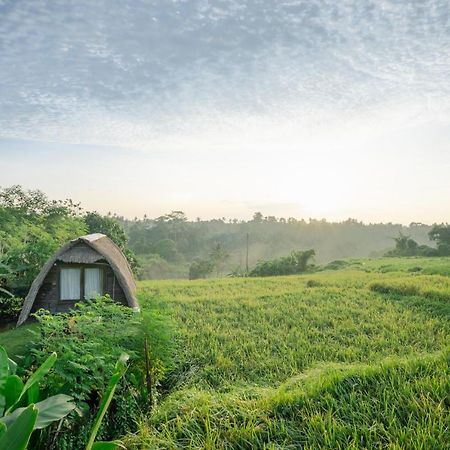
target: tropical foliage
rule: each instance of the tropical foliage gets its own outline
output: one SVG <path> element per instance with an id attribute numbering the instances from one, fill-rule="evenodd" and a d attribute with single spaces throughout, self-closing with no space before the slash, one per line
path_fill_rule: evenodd
<path id="1" fill-rule="evenodd" d="M 27 447 L 34 430 L 44 429 L 54 422 L 60 420 L 69 414 L 75 407 L 72 397 L 62 394 L 53 395 L 40 401 L 39 383 L 47 375 L 54 365 L 57 359 L 56 353 L 52 353 L 44 361 L 29 377 L 25 382 L 16 374 L 17 364 L 9 358 L 4 348 L 0 346 L 0 449 L 15 450 L 23 450 Z"/>
<path id="2" fill-rule="evenodd" d="M 311 267 L 308 263 L 315 256 L 315 251 L 311 249 L 306 251 L 293 251 L 290 255 L 269 261 L 259 261 L 254 269 L 249 272 L 249 276 L 255 277 L 260 276 L 288 275 L 304 273 Z"/>
<path id="3" fill-rule="evenodd" d="M 21 307 L 21 300 L 26 294 L 32 282 L 50 256 L 61 246 L 69 240 L 88 233 L 100 232 L 108 235 L 124 252 L 133 268 L 138 267 L 133 253 L 126 246 L 127 240 L 124 230 L 116 219 L 96 213 L 84 213 L 79 205 L 70 200 L 49 200 L 45 194 L 38 190 L 28 191 L 19 186 L 8 187 L 0 190 L 0 319 L 5 320 L 14 319 Z"/>
<path id="4" fill-rule="evenodd" d="M 406 235 L 401 232 L 399 232 L 398 238 L 394 238 L 395 244 L 395 248 L 387 252 L 385 256 L 397 256 L 401 257 L 410 256 L 438 256 L 440 252 L 436 249 L 426 245 L 420 245 L 414 240 L 410 237 Z"/>
<path id="5" fill-rule="evenodd" d="M 434 225 L 429 234 L 430 239 L 437 243 L 438 254 L 441 256 L 450 256 L 450 225 L 446 224 L 442 224 L 440 225 Z"/>
<path id="6" fill-rule="evenodd" d="M 25 360 L 30 368 L 40 364 L 50 352 L 57 352 L 61 357 L 55 362 L 53 374 L 42 382 L 41 389 L 50 394 L 59 393 L 71 396 L 76 401 L 77 409 L 68 420 L 61 423 L 57 433 L 52 430 L 40 435 L 40 446 L 44 448 L 73 449 L 82 449 L 87 445 L 93 445 L 92 428 L 102 441 L 113 441 L 122 435 L 135 429 L 139 415 L 151 409 L 157 398 L 157 389 L 166 366 L 167 357 L 163 348 L 170 348 L 164 335 L 170 327 L 165 326 L 163 316 L 150 313 L 139 314 L 127 307 L 117 304 L 107 297 L 99 297 L 95 300 L 79 302 L 76 309 L 64 314 L 52 315 L 42 309 L 35 314 L 39 326 L 35 333 L 34 345 Z M 126 353 L 129 364 L 125 365 L 122 357 Z"/>
<path id="7" fill-rule="evenodd" d="M 278 218 L 256 213 L 251 220 L 244 220 L 220 218 L 208 220 L 188 220 L 184 212 L 176 211 L 154 219 L 147 217 L 131 220 L 115 216 L 124 228 L 129 238 L 128 245 L 136 254 L 141 266 L 140 277 L 144 279 L 173 278 L 201 278 L 209 276 L 217 276 L 217 269 L 208 271 L 203 263 L 210 261 L 211 250 L 219 243 L 229 256 L 223 263 L 219 271 L 223 274 L 237 273 L 242 274 L 247 273 L 247 259 L 249 268 L 253 268 L 259 260 L 271 260 L 287 255 L 294 249 L 303 249 L 314 248 L 316 252 L 316 263 L 321 264 L 334 260 L 352 257 L 382 256 L 392 245 L 392 237 L 402 232 L 420 245 L 434 245 L 429 239 L 428 234 L 432 227 L 419 223 L 412 223 L 408 226 L 390 223 L 384 224 L 364 224 L 354 219 L 349 219 L 342 222 L 330 222 L 313 219 Z"/>

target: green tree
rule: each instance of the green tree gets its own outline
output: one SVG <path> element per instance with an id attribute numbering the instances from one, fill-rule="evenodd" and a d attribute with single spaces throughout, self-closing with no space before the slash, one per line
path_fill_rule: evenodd
<path id="1" fill-rule="evenodd" d="M 315 254 L 314 249 L 303 251 L 293 251 L 290 255 L 272 260 L 268 261 L 259 261 L 254 269 L 250 270 L 249 276 L 265 276 L 288 275 L 303 273 L 311 268 L 308 264 Z"/>
<path id="2" fill-rule="evenodd" d="M 256 223 L 262 223 L 263 221 L 263 216 L 261 212 L 255 212 L 253 215 L 253 222 Z"/>
<path id="3" fill-rule="evenodd" d="M 25 190 L 20 186 L 12 186 L 12 187 L 0 189 L 0 262 L 9 268 L 8 277 L 2 277 L 3 288 L 10 290 L 17 296 L 24 296 L 33 280 L 43 265 L 56 249 L 69 240 L 86 233 L 86 226 L 80 215 L 80 206 L 69 200 L 57 201 L 48 199 L 46 195 L 38 190 Z"/>
<path id="4" fill-rule="evenodd" d="M 176 244 L 173 240 L 169 239 L 162 239 L 154 244 L 153 249 L 153 253 L 160 255 L 163 258 L 168 261 L 176 261 L 178 253 L 177 252 Z"/>
<path id="5" fill-rule="evenodd" d="M 446 256 L 450 255 L 450 224 L 441 224 L 439 225 L 435 224 L 429 233 L 430 240 L 435 241 L 437 245 L 439 255 Z"/>
<path id="6" fill-rule="evenodd" d="M 106 235 L 122 250 L 134 272 L 138 269 L 138 262 L 133 252 L 127 247 L 127 235 L 118 220 L 110 216 L 104 216 L 95 211 L 93 212 L 89 212 L 84 216 L 84 220 L 87 226 L 89 233 L 101 233 Z"/>
<path id="7" fill-rule="evenodd" d="M 216 271 L 218 277 L 223 271 L 225 262 L 229 259 L 230 255 L 229 254 L 224 247 L 222 243 L 217 242 L 210 253 L 210 260 L 212 264 Z"/>
<path id="8" fill-rule="evenodd" d="M 204 278 L 212 272 L 214 268 L 213 264 L 210 260 L 198 259 L 191 263 L 189 270 L 189 279 L 192 280 L 202 278 Z"/>

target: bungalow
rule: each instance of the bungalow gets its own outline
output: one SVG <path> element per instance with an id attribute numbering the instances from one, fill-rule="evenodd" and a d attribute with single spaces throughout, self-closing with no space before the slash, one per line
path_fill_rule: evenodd
<path id="1" fill-rule="evenodd" d="M 136 287 L 132 272 L 125 256 L 115 243 L 104 234 L 96 233 L 74 239 L 65 245 L 50 258 L 32 284 L 23 306 L 17 325 L 19 326 L 26 321 L 30 314 L 41 308 L 48 310 L 52 313 L 65 312 L 74 307 L 77 302 L 100 295 L 107 294 L 117 302 L 133 308 L 139 307 L 135 294 Z"/>

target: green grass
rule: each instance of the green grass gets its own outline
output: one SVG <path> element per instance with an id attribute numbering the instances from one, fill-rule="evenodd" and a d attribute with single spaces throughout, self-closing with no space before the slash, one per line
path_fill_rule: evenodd
<path id="1" fill-rule="evenodd" d="M 171 346 L 173 365 L 162 384 L 160 404 L 149 417 L 142 418 L 138 432 L 124 438 L 128 448 L 204 449 L 450 449 L 450 277 L 450 258 L 386 258 L 349 261 L 342 270 L 286 277 L 189 281 L 149 281 L 138 283 L 141 308 L 168 317 L 174 327 Z M 23 352 L 30 337 L 24 327 L 0 334 L 0 343 L 16 354 Z"/>
<path id="2" fill-rule="evenodd" d="M 31 345 L 32 334 L 29 331 L 37 328 L 37 323 L 31 323 L 22 326 L 18 328 L 13 328 L 6 331 L 0 333 L 0 345 L 4 347 L 7 352 L 9 357 L 17 361 L 17 356 L 22 356 Z"/>
<path id="3" fill-rule="evenodd" d="M 180 343 L 176 358 L 178 364 L 172 376 L 175 383 L 189 384 L 223 391 L 239 385 L 255 384 L 262 386 L 272 386 L 309 368 L 319 362 L 353 363 L 358 362 L 372 362 L 388 356 L 405 356 L 422 352 L 431 352 L 441 349 L 450 339 L 450 323 L 421 309 L 390 300 L 368 289 L 352 286 L 347 277 L 353 272 L 345 274 L 320 274 L 313 278 L 324 286 L 309 288 L 305 286 L 310 277 L 283 277 L 267 279 L 231 279 L 207 281 L 142 283 L 141 307 L 164 307 L 177 323 Z M 380 277 L 363 275 L 367 281 Z M 354 284 L 359 287 L 361 280 L 355 276 Z"/>
<path id="4" fill-rule="evenodd" d="M 426 274 L 437 274 L 446 276 L 450 276 L 450 265 L 448 257 L 430 257 L 426 258 L 422 257 L 394 257 L 392 258 L 354 259 L 344 260 L 348 268 L 355 268 L 361 270 L 379 272 L 383 273 L 390 272 L 406 272 L 410 273 L 415 272 Z"/>
<path id="5" fill-rule="evenodd" d="M 167 398 L 153 416 L 141 425 L 140 432 L 136 435 L 128 437 L 126 442 L 129 448 L 200 449 L 368 449 L 382 448 L 399 449 L 432 449 L 441 450 L 449 447 L 450 362 L 448 352 L 408 360 L 383 362 L 376 366 L 331 367 L 307 372 L 273 389 L 244 389 L 225 394 L 199 390 L 194 387 L 177 391 Z"/>
<path id="6" fill-rule="evenodd" d="M 378 448 L 407 449 L 450 448 L 450 368 L 450 286 L 448 278 L 438 275 L 422 275 L 420 271 L 410 269 L 420 265 L 432 270 L 428 260 L 392 261 L 397 270 L 385 270 L 384 260 L 367 262 L 370 267 L 361 268 L 353 264 L 347 269 L 300 276 L 253 279 L 228 279 L 199 281 L 141 282 L 140 287 L 141 308 L 162 311 L 176 324 L 174 365 L 163 386 L 168 392 L 155 413 L 143 421 L 137 435 L 127 437 L 127 445 L 133 448 Z"/>

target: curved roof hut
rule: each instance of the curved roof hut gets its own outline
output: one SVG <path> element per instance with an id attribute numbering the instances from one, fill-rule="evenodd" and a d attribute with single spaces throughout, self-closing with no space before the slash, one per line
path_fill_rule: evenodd
<path id="1" fill-rule="evenodd" d="M 136 286 L 131 269 L 125 256 L 116 244 L 104 234 L 96 233 L 77 238 L 66 244 L 49 259 L 33 282 L 24 303 L 17 325 L 21 325 L 29 316 L 33 312 L 41 308 L 46 309 L 53 313 L 64 312 L 74 307 L 77 302 L 100 295 L 108 294 L 111 298 L 118 302 L 133 308 L 139 308 L 135 295 Z"/>

